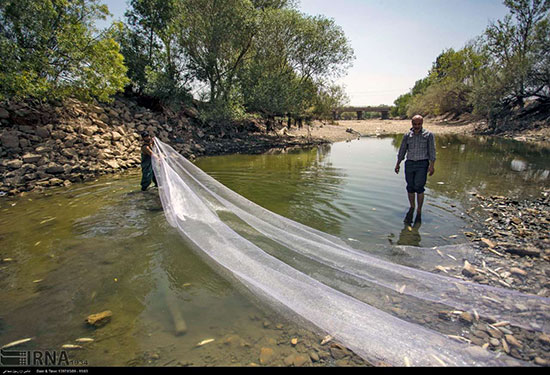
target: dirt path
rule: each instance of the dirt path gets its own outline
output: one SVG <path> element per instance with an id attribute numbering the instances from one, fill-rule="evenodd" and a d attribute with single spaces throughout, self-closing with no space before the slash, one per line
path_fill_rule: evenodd
<path id="1" fill-rule="evenodd" d="M 357 138 L 357 133 L 353 134 L 345 131 L 350 128 L 362 135 L 403 134 L 411 128 L 411 124 L 410 120 L 352 120 L 344 121 L 342 120 L 333 125 L 328 124 L 324 125 L 318 122 L 314 123 L 310 128 L 310 133 L 313 138 L 322 138 L 332 142 L 342 141 Z M 472 134 L 474 130 L 474 124 L 458 125 L 440 125 L 426 120 L 424 123 L 424 128 L 436 134 Z M 289 134 L 296 136 L 308 136 L 308 127 L 305 126 L 301 129 L 292 128 Z"/>

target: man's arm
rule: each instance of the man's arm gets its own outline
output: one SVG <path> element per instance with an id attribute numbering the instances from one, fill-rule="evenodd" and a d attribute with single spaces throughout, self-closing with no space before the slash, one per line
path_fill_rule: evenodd
<path id="1" fill-rule="evenodd" d="M 150 156 L 154 155 L 153 154 L 152 150 L 150 146 L 151 145 L 145 145 L 143 146 L 142 147 L 142 152 Z"/>
<path id="2" fill-rule="evenodd" d="M 400 164 L 405 157 L 405 156 L 407 149 L 407 142 L 408 134 L 405 134 L 403 137 L 398 153 L 396 166 L 395 167 L 395 173 L 399 173 L 400 168 Z"/>
<path id="3" fill-rule="evenodd" d="M 435 136 L 431 133 L 428 142 L 429 142 L 428 146 L 429 162 L 428 173 L 430 177 L 434 174 L 435 170 L 436 151 L 435 146 Z"/>

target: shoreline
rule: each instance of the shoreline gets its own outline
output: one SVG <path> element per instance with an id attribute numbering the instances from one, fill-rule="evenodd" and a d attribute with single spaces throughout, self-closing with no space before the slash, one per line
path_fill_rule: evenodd
<path id="1" fill-rule="evenodd" d="M 316 121 L 310 126 L 309 133 L 307 125 L 300 129 L 293 128 L 287 133 L 293 136 L 298 137 L 302 136 L 305 137 L 309 136 L 331 142 L 336 142 L 352 140 L 357 138 L 358 133 L 362 136 L 374 136 L 398 134 L 405 134 L 411 127 L 411 123 L 409 119 L 405 120 L 398 120 L 394 119 L 386 120 L 368 119 L 370 120 L 340 120 L 332 124 Z M 474 136 L 484 136 L 505 138 L 523 142 L 535 143 L 540 144 L 546 147 L 550 147 L 550 128 L 527 129 L 519 132 L 510 132 L 499 134 L 487 134 L 484 130 L 486 123 L 483 121 L 468 121 L 452 122 L 437 118 L 426 118 L 423 127 L 436 135 L 446 135 L 450 134 Z M 350 129 L 355 133 L 350 133 L 345 130 Z"/>
<path id="2" fill-rule="evenodd" d="M 12 196 L 31 191 L 43 191 L 51 187 L 68 185 L 91 180 L 102 175 L 122 172 L 140 165 L 141 132 L 146 131 L 168 144 L 185 157 L 192 160 L 197 157 L 245 153 L 263 153 L 272 149 L 294 147 L 305 147 L 352 140 L 362 136 L 374 136 L 403 134 L 411 128 L 410 120 L 391 119 L 343 120 L 333 123 L 314 122 L 298 128 L 295 124 L 290 130 L 284 125 L 267 134 L 265 124 L 257 120 L 247 120 L 230 124 L 203 124 L 198 109 L 191 107 L 185 107 L 176 112 L 166 108 L 163 112 L 155 112 L 141 106 L 133 98 L 115 97 L 112 103 L 87 103 L 72 99 L 57 103 L 39 103 L 31 101 L 14 103 L 0 103 L 0 197 Z M 477 135 L 512 138 L 520 141 L 541 143 L 550 148 L 550 127 L 527 130 L 520 133 L 493 135 L 483 133 L 485 122 L 468 119 L 457 121 L 448 121 L 444 118 L 426 118 L 424 127 L 437 135 L 455 134 L 473 136 Z"/>

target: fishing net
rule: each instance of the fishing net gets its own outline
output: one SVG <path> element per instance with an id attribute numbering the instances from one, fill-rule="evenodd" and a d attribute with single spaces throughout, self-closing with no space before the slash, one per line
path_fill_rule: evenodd
<path id="1" fill-rule="evenodd" d="M 476 317 L 487 318 L 494 322 L 507 321 L 514 325 L 536 331 L 547 331 L 550 327 L 550 299 L 470 282 L 387 261 L 351 246 L 341 239 L 306 226 L 266 210 L 229 189 L 191 163 L 169 146 L 155 139 L 153 166 L 159 186 L 159 194 L 168 223 L 177 229 L 187 244 L 214 268 L 238 287 L 272 309 L 321 333 L 329 335 L 371 363 L 382 362 L 399 366 L 471 366 L 526 365 L 508 356 L 492 352 L 466 342 L 450 328 L 429 319 L 443 310 L 469 312 Z M 465 253 L 465 244 L 418 250 L 432 253 L 434 257 Z"/>

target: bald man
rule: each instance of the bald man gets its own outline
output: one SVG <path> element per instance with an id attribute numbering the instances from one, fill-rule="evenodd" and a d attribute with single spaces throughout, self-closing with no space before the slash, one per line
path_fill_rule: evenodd
<path id="1" fill-rule="evenodd" d="M 421 214 L 424 198 L 425 185 L 427 180 L 427 175 L 432 176 L 435 170 L 434 166 L 436 158 L 435 142 L 435 138 L 433 134 L 423 128 L 423 116 L 417 115 L 412 118 L 412 127 L 408 132 L 404 134 L 397 157 L 397 163 L 395 167 L 395 173 L 399 173 L 401 162 L 407 157 L 405 164 L 405 175 L 407 186 L 407 190 L 410 207 L 405 219 L 405 223 L 411 223 L 415 208 L 417 211 L 415 222 L 421 222 Z"/>

